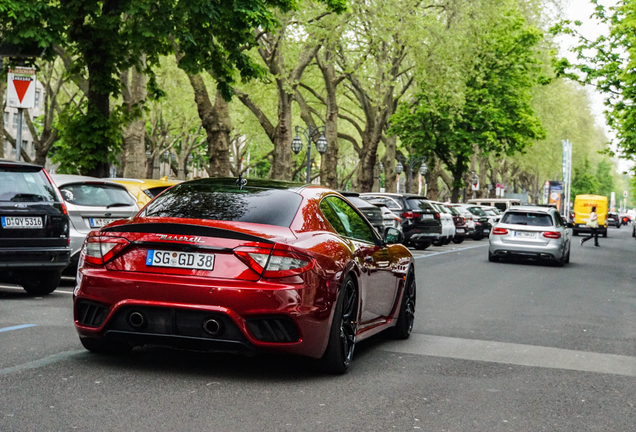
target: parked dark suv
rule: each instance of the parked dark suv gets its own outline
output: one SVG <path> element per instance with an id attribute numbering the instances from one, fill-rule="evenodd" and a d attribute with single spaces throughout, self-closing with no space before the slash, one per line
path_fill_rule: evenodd
<path id="1" fill-rule="evenodd" d="M 383 200 L 387 207 L 402 219 L 402 226 L 405 238 L 404 243 L 412 246 L 418 249 L 424 249 L 430 246 L 434 241 L 437 242 L 442 239 L 442 226 L 441 217 L 439 213 L 428 201 L 426 197 L 414 194 L 378 193 L 373 192 L 360 194 L 360 198 L 374 201 Z"/>
<path id="2" fill-rule="evenodd" d="M 69 238 L 69 219 L 60 194 L 48 175 L 41 166 L 0 159 L 0 281 L 20 284 L 29 293 L 35 295 L 49 294 L 55 290 L 59 283 L 62 270 L 69 264 L 70 257 Z"/>

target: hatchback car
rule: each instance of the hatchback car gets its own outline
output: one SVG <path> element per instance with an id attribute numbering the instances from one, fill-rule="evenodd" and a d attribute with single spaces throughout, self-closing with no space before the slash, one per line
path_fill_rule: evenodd
<path id="1" fill-rule="evenodd" d="M 165 177 L 160 179 L 142 179 L 120 178 L 110 178 L 104 179 L 124 185 L 135 198 L 139 207 L 142 208 L 155 197 L 165 190 L 177 184 L 181 183 L 181 180 L 169 180 Z"/>
<path id="2" fill-rule="evenodd" d="M 384 221 L 381 209 L 376 205 L 360 198 L 358 192 L 339 192 L 362 213 L 376 230 L 382 235 L 384 231 Z"/>
<path id="3" fill-rule="evenodd" d="M 67 270 L 74 275 L 77 266 L 80 250 L 88 233 L 92 230 L 100 228 L 116 220 L 130 217 L 136 214 L 139 210 L 135 200 L 123 185 L 87 176 L 53 174 L 52 178 L 59 189 L 66 204 L 70 221 L 71 264 Z"/>
<path id="4" fill-rule="evenodd" d="M 607 220 L 607 226 L 613 226 L 617 228 L 620 228 L 622 224 L 621 218 L 619 217 L 618 213 L 610 212 L 608 212 L 606 222 Z"/>
<path id="5" fill-rule="evenodd" d="M 360 198 L 367 200 L 379 201 L 384 201 L 388 208 L 402 219 L 402 227 L 405 238 L 405 244 L 415 247 L 417 249 L 425 249 L 431 245 L 434 241 L 439 242 L 443 237 L 441 216 L 438 210 L 434 209 L 428 201 L 426 197 L 414 194 L 382 193 L 373 192 L 360 194 Z"/>
<path id="6" fill-rule="evenodd" d="M 59 284 L 62 270 L 68 266 L 70 257 L 69 238 L 69 220 L 66 208 L 60 193 L 51 180 L 48 174 L 41 166 L 19 162 L 0 160 L 0 281 L 18 283 L 29 293 L 35 295 L 44 295 L 53 292 Z"/>
<path id="7" fill-rule="evenodd" d="M 490 240 L 488 255 L 489 261 L 494 262 L 502 258 L 514 257 L 553 261 L 562 266 L 570 261 L 571 237 L 571 224 L 565 223 L 557 209 L 525 206 L 517 206 L 505 212 L 500 222 L 493 230 Z"/>
<path id="8" fill-rule="evenodd" d="M 174 186 L 157 197 L 134 218 L 115 222 L 89 234 L 81 255 L 74 301 L 75 325 L 84 347 L 93 352 L 123 352 L 147 344 L 198 350 L 227 351 L 272 351 L 296 354 L 318 359 L 326 370 L 333 373 L 344 373 L 350 365 L 356 343 L 382 331 L 396 338 L 408 338 L 412 329 L 415 311 L 416 291 L 413 256 L 401 243 L 402 233 L 389 227 L 382 239 L 362 214 L 335 191 L 317 186 L 262 180 L 214 179 L 195 180 Z"/>

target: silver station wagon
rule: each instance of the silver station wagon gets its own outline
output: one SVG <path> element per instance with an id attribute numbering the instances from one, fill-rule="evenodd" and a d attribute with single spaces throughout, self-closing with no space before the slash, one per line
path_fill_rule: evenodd
<path id="1" fill-rule="evenodd" d="M 530 259 L 555 261 L 560 267 L 569 262 L 571 245 L 571 224 L 566 223 L 556 209 L 548 207 L 532 206 L 515 206 L 506 211 L 498 224 L 494 227 L 490 236 L 488 257 L 490 262 L 495 262 L 503 258 L 513 257 Z"/>

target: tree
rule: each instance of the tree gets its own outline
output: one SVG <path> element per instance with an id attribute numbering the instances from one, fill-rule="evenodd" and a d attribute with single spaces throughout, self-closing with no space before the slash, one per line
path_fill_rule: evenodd
<path id="1" fill-rule="evenodd" d="M 523 150 L 535 140 L 543 138 L 545 133 L 530 104 L 533 87 L 542 81 L 536 51 L 537 45 L 542 36 L 541 32 L 527 23 L 514 8 L 507 8 L 496 22 L 486 23 L 485 33 L 475 43 L 475 61 L 463 76 L 463 100 L 458 103 L 454 95 L 437 89 L 421 89 L 415 99 L 402 105 L 399 112 L 394 118 L 393 132 L 399 136 L 404 144 L 425 153 L 434 153 L 453 174 L 453 187 L 452 200 L 456 201 L 472 156 L 478 148 L 485 154 L 510 155 Z"/>
<path id="2" fill-rule="evenodd" d="M 151 0 L 42 0 L 34 2 L 30 0 L 0 0 L 0 30 L 6 42 L 21 45 L 37 44 L 53 56 L 57 45 L 66 49 L 72 61 L 71 68 L 86 77 L 88 92 L 84 110 L 79 110 L 64 119 L 67 123 L 64 139 L 83 156 L 82 171 L 99 176 L 107 175 L 107 159 L 113 161 L 121 139 L 121 123 L 128 120 L 123 110 L 111 111 L 110 97 L 120 95 L 121 85 L 119 79 L 122 72 L 132 68 L 149 75 L 148 88 L 153 96 L 160 95 L 152 71 L 159 61 L 159 56 L 172 53 L 175 45 L 183 55 L 178 65 L 192 75 L 204 70 L 212 71 L 219 90 L 226 99 L 230 99 L 237 69 L 244 78 L 260 76 L 262 71 L 251 59 L 244 48 L 256 44 L 254 29 L 270 32 L 276 25 L 271 9 L 288 10 L 296 4 L 293 0 L 248 0 L 240 1 L 183 0 L 174 2 Z M 343 10 L 344 2 L 339 0 L 326 0 L 332 9 Z M 141 60 L 145 55 L 146 65 Z"/>
<path id="3" fill-rule="evenodd" d="M 556 34 L 563 33 L 578 36 L 579 45 L 572 49 L 577 55 L 578 62 L 572 65 L 566 58 L 555 63 L 560 74 L 582 83 L 596 86 L 598 90 L 606 95 L 604 102 L 607 108 L 605 114 L 608 125 L 616 131 L 618 148 L 622 157 L 634 160 L 636 156 L 636 76 L 633 72 L 636 55 L 636 2 L 629 0 L 620 1 L 615 7 L 606 8 L 595 0 L 591 0 L 596 7 L 593 17 L 610 28 L 609 36 L 603 35 L 594 40 L 587 39 L 576 31 L 581 22 L 565 21 L 553 27 L 552 31 Z M 608 147 L 607 153 L 614 154 Z"/>
<path id="4" fill-rule="evenodd" d="M 601 184 L 594 173 L 591 165 L 588 159 L 586 158 L 582 167 L 580 168 L 575 168 L 572 179 L 571 192 L 572 197 L 583 194 L 594 194 L 598 196 Z"/>

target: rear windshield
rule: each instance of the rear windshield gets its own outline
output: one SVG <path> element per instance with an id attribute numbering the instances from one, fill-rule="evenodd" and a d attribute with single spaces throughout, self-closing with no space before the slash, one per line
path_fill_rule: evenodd
<path id="1" fill-rule="evenodd" d="M 373 204 L 358 197 L 355 197 L 351 196 L 349 197 L 345 197 L 348 201 L 356 207 L 359 208 L 366 208 L 375 207 Z"/>
<path id="2" fill-rule="evenodd" d="M 116 207 L 133 206 L 136 202 L 129 194 L 126 189 L 111 185 L 94 183 L 77 183 L 60 186 L 60 190 L 64 198 L 68 203 L 79 206 L 104 207 Z"/>
<path id="3" fill-rule="evenodd" d="M 459 213 L 456 208 L 452 207 L 446 207 L 445 205 L 446 210 L 450 212 L 451 214 L 455 216 L 459 216 L 460 215 L 460 211 Z"/>
<path id="4" fill-rule="evenodd" d="M 481 208 L 475 207 L 471 207 L 467 209 L 473 214 L 479 216 L 486 216 L 486 214 Z"/>
<path id="5" fill-rule="evenodd" d="M 53 187 L 42 170 L 33 171 L 35 170 L 21 171 L 10 168 L 0 168 L 0 201 L 19 202 L 40 202 L 44 201 L 55 202 L 60 202 L 56 194 Z"/>
<path id="6" fill-rule="evenodd" d="M 541 213 L 519 212 L 515 211 L 506 213 L 503 217 L 501 223 L 506 224 L 520 225 L 535 226 L 553 226 L 552 218 L 550 215 Z"/>
<path id="7" fill-rule="evenodd" d="M 147 189 L 143 191 L 148 197 L 153 198 L 155 197 L 165 190 L 172 186 L 159 186 Z"/>
<path id="8" fill-rule="evenodd" d="M 425 200 L 416 198 L 407 198 L 407 204 L 408 208 L 412 210 L 421 211 L 426 214 L 433 214 L 439 211 L 435 210 L 429 202 Z"/>
<path id="9" fill-rule="evenodd" d="M 171 217 L 244 222 L 272 225 L 284 227 L 289 227 L 302 201 L 302 197 L 296 193 L 286 190 L 254 188 L 245 187 L 241 190 L 238 186 L 219 184 L 191 184 L 185 183 L 174 186 L 158 197 L 147 206 L 144 215 L 148 217 Z"/>

